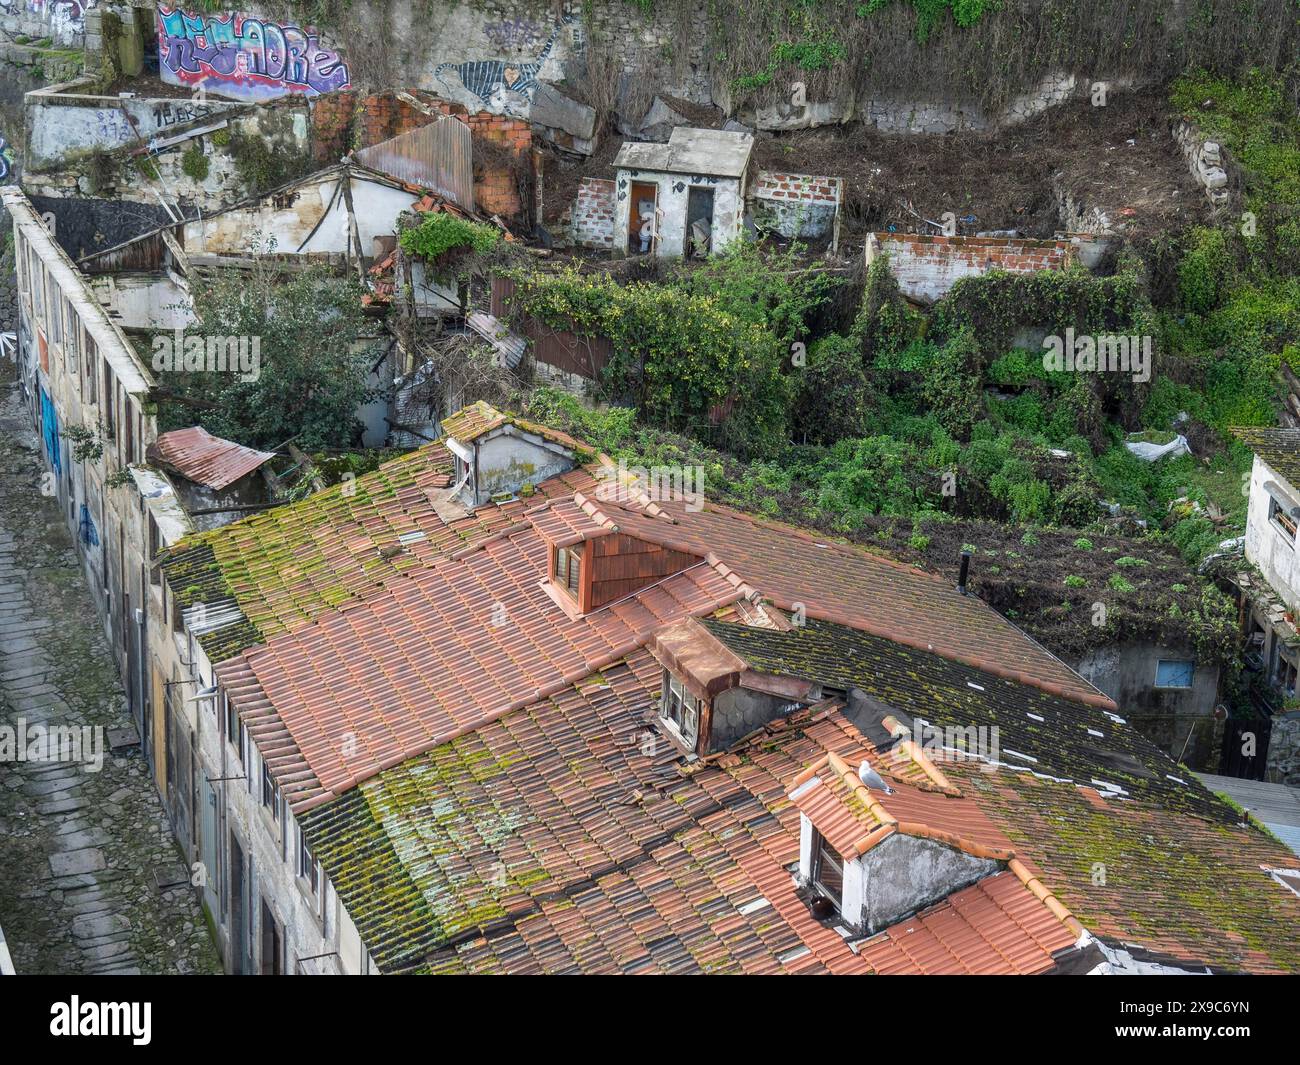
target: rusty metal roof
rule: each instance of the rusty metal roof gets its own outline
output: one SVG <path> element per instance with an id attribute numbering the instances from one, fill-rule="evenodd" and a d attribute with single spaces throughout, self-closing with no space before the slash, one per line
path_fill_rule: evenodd
<path id="1" fill-rule="evenodd" d="M 147 456 L 151 462 L 165 466 L 194 482 L 216 490 L 225 488 L 257 469 L 275 455 L 271 452 L 259 451 L 213 435 L 201 427 L 196 426 L 160 434 L 149 448 Z"/>

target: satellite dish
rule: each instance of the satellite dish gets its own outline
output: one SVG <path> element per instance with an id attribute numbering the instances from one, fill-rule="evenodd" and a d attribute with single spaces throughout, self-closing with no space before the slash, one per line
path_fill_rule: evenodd
<path id="1" fill-rule="evenodd" d="M 880 775 L 865 760 L 860 763 L 858 773 L 859 779 L 867 788 L 882 791 L 886 794 L 892 794 L 892 790 Z"/>

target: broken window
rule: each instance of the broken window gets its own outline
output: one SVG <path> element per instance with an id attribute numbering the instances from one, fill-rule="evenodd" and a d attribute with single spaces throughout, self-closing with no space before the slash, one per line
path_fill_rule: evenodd
<path id="1" fill-rule="evenodd" d="M 682 682 L 674 675 L 667 673 L 662 697 L 661 714 L 666 721 L 670 722 L 685 742 L 694 747 L 698 738 L 699 702 L 694 695 L 687 690 Z"/>
<path id="2" fill-rule="evenodd" d="M 843 861 L 821 834 L 814 831 L 813 841 L 813 860 L 812 881 L 822 895 L 832 902 L 837 911 L 842 911 L 843 901 Z"/>
<path id="3" fill-rule="evenodd" d="M 1290 508 L 1284 507 L 1275 497 L 1269 496 L 1269 520 L 1284 537 L 1288 543 L 1292 543 L 1296 540 L 1297 522 L 1290 512 Z"/>

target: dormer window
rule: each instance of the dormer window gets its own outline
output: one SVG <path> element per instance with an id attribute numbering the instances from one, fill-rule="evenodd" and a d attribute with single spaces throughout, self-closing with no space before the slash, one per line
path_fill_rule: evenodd
<path id="1" fill-rule="evenodd" d="M 812 872 L 811 879 L 818 892 L 834 905 L 836 911 L 842 913 L 843 907 L 844 872 L 842 859 L 834 850 L 822 835 L 814 830 Z"/>
<path id="2" fill-rule="evenodd" d="M 665 672 L 661 706 L 661 716 L 689 747 L 694 748 L 698 738 L 700 702 L 683 684 L 679 679 L 669 672 Z"/>
<path id="3" fill-rule="evenodd" d="M 580 598 L 581 580 L 581 569 L 583 554 L 582 544 L 566 548 L 557 548 L 555 552 L 555 570 L 554 577 L 559 586 L 565 589 L 577 602 Z"/>

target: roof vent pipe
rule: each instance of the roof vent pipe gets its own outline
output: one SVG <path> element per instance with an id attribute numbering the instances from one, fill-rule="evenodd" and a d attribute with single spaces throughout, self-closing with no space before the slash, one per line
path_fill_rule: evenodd
<path id="1" fill-rule="evenodd" d="M 967 588 L 969 568 L 971 557 L 971 551 L 963 549 L 961 553 L 961 558 L 959 576 L 957 587 L 958 593 L 964 596 L 968 594 Z"/>

